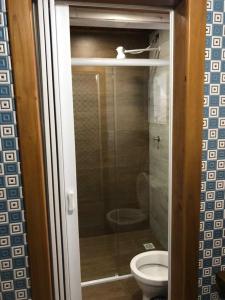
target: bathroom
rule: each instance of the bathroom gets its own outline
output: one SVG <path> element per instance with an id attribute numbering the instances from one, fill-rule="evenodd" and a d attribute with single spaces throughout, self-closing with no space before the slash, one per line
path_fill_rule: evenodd
<path id="1" fill-rule="evenodd" d="M 21 0 L 20 6 L 16 0 L 0 0 L 4 41 L 0 43 L 0 67 L 7 69 L 0 79 L 5 85 L 8 77 L 11 86 L 8 94 L 5 86 L 0 87 L 0 113 L 2 156 L 4 171 L 0 193 L 1 228 L 0 251 L 0 271 L 1 281 L 0 299 L 87 300 L 195 300 L 220 299 L 223 295 L 223 227 L 222 223 L 224 188 L 224 113 L 223 84 L 219 90 L 220 64 L 217 59 L 221 54 L 221 39 L 216 31 L 212 32 L 213 21 L 219 26 L 216 30 L 221 30 L 223 19 L 221 11 L 225 9 L 220 0 L 197 1 L 191 0 L 98 0 L 71 1 L 61 0 Z M 205 20 L 207 29 L 205 43 Z"/>

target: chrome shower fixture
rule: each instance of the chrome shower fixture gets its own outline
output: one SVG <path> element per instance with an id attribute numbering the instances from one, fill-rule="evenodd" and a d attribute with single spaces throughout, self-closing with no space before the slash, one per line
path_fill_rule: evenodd
<path id="1" fill-rule="evenodd" d="M 120 46 L 116 48 L 117 54 L 117 59 L 125 59 L 126 57 L 125 53 L 126 54 L 131 54 L 135 55 L 140 54 L 144 52 L 151 51 L 159 51 L 160 53 L 160 47 L 155 48 L 151 48 L 151 46 L 150 44 L 147 48 L 141 49 L 137 49 L 127 50 L 122 46 Z"/>

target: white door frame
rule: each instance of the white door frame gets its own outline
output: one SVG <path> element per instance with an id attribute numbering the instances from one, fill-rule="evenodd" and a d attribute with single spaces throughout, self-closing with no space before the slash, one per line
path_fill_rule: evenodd
<path id="1" fill-rule="evenodd" d="M 75 141 L 74 128 L 72 78 L 71 68 L 70 35 L 70 29 L 69 6 L 55 4 L 55 39 L 56 45 L 54 61 L 54 78 L 59 86 L 55 86 L 56 116 L 56 120 L 58 143 L 58 159 L 59 166 L 61 214 L 64 254 L 65 280 L 66 290 L 66 299 L 71 300 L 82 300 L 81 291 L 80 254 L 79 241 L 77 198 L 76 164 L 75 157 Z"/>

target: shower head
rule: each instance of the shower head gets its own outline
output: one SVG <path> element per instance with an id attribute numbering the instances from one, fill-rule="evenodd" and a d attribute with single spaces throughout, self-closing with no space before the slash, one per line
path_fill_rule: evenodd
<path id="1" fill-rule="evenodd" d="M 154 33 L 149 44 L 146 48 L 142 49 L 138 49 L 126 50 L 123 46 L 119 46 L 116 48 L 117 54 L 117 59 L 125 59 L 126 57 L 126 53 L 132 54 L 135 55 L 140 54 L 144 52 L 156 51 L 156 53 L 159 59 L 160 49 L 161 51 L 160 47 L 156 47 L 158 43 L 159 37 L 159 33 Z"/>
<path id="2" fill-rule="evenodd" d="M 117 59 L 125 59 L 126 57 L 125 52 L 125 48 L 121 46 L 120 46 L 116 48 L 117 54 Z"/>
<path id="3" fill-rule="evenodd" d="M 119 46 L 116 48 L 117 54 L 117 59 L 125 59 L 126 57 L 125 53 L 134 54 L 132 55 L 140 54 L 147 51 L 159 51 L 160 53 L 160 47 L 155 48 L 151 48 L 150 44 L 147 48 L 142 49 L 138 49 L 126 50 L 123 46 Z"/>

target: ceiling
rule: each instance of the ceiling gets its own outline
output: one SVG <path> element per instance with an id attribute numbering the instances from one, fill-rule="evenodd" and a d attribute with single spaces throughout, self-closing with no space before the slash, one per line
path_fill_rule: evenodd
<path id="1" fill-rule="evenodd" d="M 170 22 L 170 17 L 168 12 L 161 13 L 157 12 L 152 13 L 147 11 L 138 12 L 130 10 L 124 11 L 120 9 L 114 8 L 107 8 L 85 7 L 70 7 L 70 25 L 73 26 L 98 27 L 121 28 L 146 29 L 157 30 L 169 30 Z"/>

